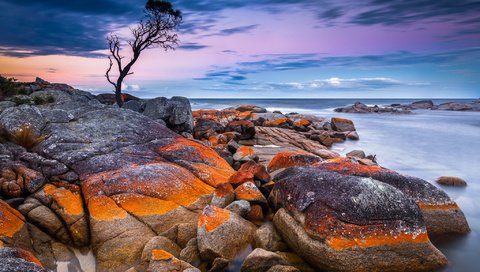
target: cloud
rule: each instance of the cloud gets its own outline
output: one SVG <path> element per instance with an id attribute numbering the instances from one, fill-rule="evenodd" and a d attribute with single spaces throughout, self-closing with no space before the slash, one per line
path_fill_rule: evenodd
<path id="1" fill-rule="evenodd" d="M 27 0 L 23 1 L 5 0 L 0 0 L 0 47 L 0 54 L 15 57 L 25 57 L 39 55 L 53 55 L 51 54 L 97 57 L 103 55 L 95 51 L 106 49 L 105 35 L 119 26 L 125 26 L 141 17 L 142 2 L 133 0 L 121 1 L 106 0 L 102 1 L 91 0 L 81 1 L 67 1 L 53 0 L 39 1 Z"/>
<path id="2" fill-rule="evenodd" d="M 391 87 L 400 86 L 415 86 L 419 87 L 424 86 L 430 86 L 430 83 L 415 83 L 403 82 L 395 79 L 378 77 L 379 78 L 345 78 L 331 77 L 333 78 L 315 80 L 304 82 L 273 83 L 267 84 L 275 89 L 280 90 L 284 89 L 291 90 L 293 89 L 302 90 L 335 89 L 339 90 L 341 89 L 366 90 L 383 89 Z"/>
<path id="3" fill-rule="evenodd" d="M 181 45 L 177 47 L 178 49 L 185 50 L 198 50 L 203 49 L 208 47 L 207 45 L 203 45 L 198 43 L 182 43 Z"/>
<path id="4" fill-rule="evenodd" d="M 415 1 L 393 0 L 371 0 L 366 6 L 367 10 L 356 15 L 351 21 L 353 24 L 367 25 L 382 24 L 386 25 L 405 24 L 409 24 L 419 20 L 438 19 L 443 18 L 442 21 L 456 20 L 476 15 L 480 12 L 480 2 L 475 0 L 457 0 L 453 1 L 445 0 L 427 0 Z"/>

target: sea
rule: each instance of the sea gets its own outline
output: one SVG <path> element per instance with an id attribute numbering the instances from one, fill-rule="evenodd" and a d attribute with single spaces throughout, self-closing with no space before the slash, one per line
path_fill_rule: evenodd
<path id="1" fill-rule="evenodd" d="M 402 173 L 419 177 L 424 179 L 446 191 L 450 196 L 462 209 L 472 230 L 468 235 L 454 237 L 450 236 L 432 241 L 436 247 L 446 255 L 449 261 L 449 265 L 440 271 L 480 272 L 480 112 L 464 112 L 417 110 L 412 115 L 398 114 L 362 114 L 340 113 L 334 112 L 334 108 L 347 106 L 359 101 L 368 105 L 388 105 L 396 103 L 405 104 L 420 100 L 404 99 L 191 99 L 192 109 L 221 109 L 237 105 L 246 104 L 261 106 L 270 111 L 280 111 L 284 113 L 294 112 L 314 115 L 329 118 L 335 116 L 351 119 L 354 123 L 360 137 L 360 141 L 348 141 L 333 146 L 332 150 L 344 154 L 352 150 L 359 149 L 363 150 L 368 154 L 375 154 L 378 162 L 382 166 Z M 464 188 L 440 186 L 435 183 L 436 178 L 441 176 L 457 176 L 466 180 L 468 185 Z M 473 101 L 464 99 L 431 99 L 436 104 L 453 101 L 460 102 Z"/>

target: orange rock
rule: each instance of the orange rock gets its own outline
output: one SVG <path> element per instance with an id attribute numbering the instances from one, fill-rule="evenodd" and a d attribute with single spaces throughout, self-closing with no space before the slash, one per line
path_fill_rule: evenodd
<path id="1" fill-rule="evenodd" d="M 241 171 L 241 170 L 231 176 L 228 181 L 231 184 L 235 187 L 236 187 L 246 182 L 253 182 L 254 180 L 254 176 L 252 172 L 248 171 Z"/>
<path id="2" fill-rule="evenodd" d="M 264 166 L 255 162 L 255 161 L 252 160 L 245 163 L 240 167 L 239 171 L 247 171 L 252 173 L 256 179 L 257 179 L 265 183 L 270 181 L 271 179 L 270 174 L 269 174 Z"/>
<path id="3" fill-rule="evenodd" d="M 229 183 L 226 183 L 218 185 L 214 193 L 217 197 L 223 197 L 234 192 L 234 190 L 231 184 Z"/>
<path id="4" fill-rule="evenodd" d="M 152 249 L 151 260 L 154 261 L 163 261 L 172 259 L 174 256 L 170 253 L 160 249 L 154 249 L 153 251 Z"/>
<path id="5" fill-rule="evenodd" d="M 127 216 L 127 212 L 116 204 L 115 201 L 108 197 L 100 195 L 101 196 L 94 196 L 89 199 L 88 204 L 88 209 L 91 217 L 97 220 L 108 220 L 125 219 Z"/>
<path id="6" fill-rule="evenodd" d="M 235 189 L 236 199 L 239 200 L 245 200 L 254 203 L 260 204 L 264 206 L 265 206 L 267 205 L 267 201 L 263 195 L 253 182 L 247 182 L 242 184 Z"/>
<path id="7" fill-rule="evenodd" d="M 299 151 L 301 152 L 280 152 L 275 155 L 271 160 L 267 168 L 269 173 L 280 169 L 295 166 L 309 166 L 322 161 L 322 159 L 318 156 L 314 155 L 310 153 Z"/>
<path id="8" fill-rule="evenodd" d="M 146 196 L 138 194 L 128 193 L 126 194 L 120 194 L 112 196 L 112 199 L 121 207 L 130 213 L 140 216 L 162 215 L 180 207 L 181 206 L 172 201 L 168 201 L 156 198 Z"/>
<path id="9" fill-rule="evenodd" d="M 217 134 L 209 137 L 208 141 L 213 145 L 211 146 L 216 146 L 220 144 L 226 144 L 228 141 L 227 137 L 226 137 L 222 134 Z"/>
<path id="10" fill-rule="evenodd" d="M 25 217 L 16 210 L 11 207 L 5 202 L 2 200 L 0 200 L 0 238 L 4 236 L 11 238 L 21 230 L 25 223 Z"/>
<path id="11" fill-rule="evenodd" d="M 63 208 L 66 213 L 73 215 L 80 215 L 84 213 L 83 207 L 83 203 L 82 199 L 78 190 L 74 191 L 73 192 L 67 189 L 61 187 L 57 187 L 51 184 L 46 184 L 43 189 L 46 195 L 51 197 L 57 204 Z"/>
<path id="12" fill-rule="evenodd" d="M 258 223 L 263 222 L 265 218 L 264 215 L 262 207 L 259 205 L 252 205 L 250 211 L 246 216 L 246 220 L 247 219 L 250 221 Z"/>
<path id="13" fill-rule="evenodd" d="M 296 126 L 300 126 L 299 127 L 303 126 L 307 126 L 311 125 L 311 121 L 305 119 L 301 119 L 294 122 L 295 127 Z"/>
<path id="14" fill-rule="evenodd" d="M 230 216 L 230 212 L 221 208 L 213 206 L 207 206 L 204 210 L 199 219 L 199 227 L 205 227 L 205 228 L 207 232 L 211 232 L 224 223 L 229 220 Z"/>
<path id="15" fill-rule="evenodd" d="M 227 182 L 230 176 L 236 172 L 231 167 L 231 166 L 212 149 L 200 143 L 183 138 L 179 138 L 173 143 L 160 148 L 158 151 L 161 156 L 169 161 L 176 163 L 186 168 L 203 181 L 214 187 L 220 184 Z"/>
<path id="16" fill-rule="evenodd" d="M 285 118 L 278 118 L 278 119 L 266 122 L 264 122 L 263 126 L 270 127 L 277 127 L 287 125 L 290 120 L 291 119 Z"/>
<path id="17" fill-rule="evenodd" d="M 246 111 L 244 112 L 240 112 L 238 115 L 239 118 L 243 120 L 245 120 L 251 117 L 252 113 L 251 111 Z"/>
<path id="18" fill-rule="evenodd" d="M 238 150 L 237 148 L 237 153 L 239 153 L 243 156 L 246 157 L 244 156 L 254 155 L 254 151 L 251 147 L 247 146 L 241 146 Z"/>

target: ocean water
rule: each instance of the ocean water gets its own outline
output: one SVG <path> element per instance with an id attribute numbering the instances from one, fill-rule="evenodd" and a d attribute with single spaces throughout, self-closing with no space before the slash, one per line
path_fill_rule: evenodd
<path id="1" fill-rule="evenodd" d="M 271 111 L 278 110 L 284 113 L 294 112 L 310 114 L 326 117 L 338 116 L 352 119 L 360 136 L 360 141 L 348 141 L 334 146 L 332 150 L 344 154 L 354 149 L 362 149 L 368 154 L 376 154 L 380 165 L 400 172 L 422 178 L 437 186 L 434 180 L 440 176 L 449 175 L 461 177 L 467 181 L 468 186 L 464 188 L 440 187 L 449 194 L 452 199 L 457 202 L 465 214 L 472 230 L 468 235 L 455 237 L 446 237 L 432 241 L 447 257 L 450 265 L 441 271 L 457 271 L 466 272 L 480 271 L 480 125 L 480 112 L 430 111 L 426 110 L 418 111 L 411 115 L 369 114 L 359 114 L 337 113 L 333 111 L 334 108 L 350 105 L 357 101 L 370 105 L 386 105 L 394 103 L 409 103 L 416 100 L 396 99 L 239 99 L 191 99 L 193 109 L 219 109 L 241 104 L 252 104 L 264 107 Z M 433 99 L 435 104 L 451 101 L 470 101 L 468 100 L 445 100 Z"/>

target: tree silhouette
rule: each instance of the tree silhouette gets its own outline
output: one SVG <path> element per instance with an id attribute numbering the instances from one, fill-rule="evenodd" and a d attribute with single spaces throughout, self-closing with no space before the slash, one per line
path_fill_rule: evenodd
<path id="1" fill-rule="evenodd" d="M 174 49 L 178 42 L 178 37 L 176 33 L 177 27 L 182 19 L 181 11 L 173 9 L 172 5 L 169 1 L 155 0 L 148 0 L 144 10 L 145 15 L 136 27 L 130 29 L 134 39 L 126 41 L 132 51 L 132 56 L 129 62 L 125 65 L 121 62 L 125 57 L 119 54 L 122 44 L 118 36 L 114 33 L 110 34 L 107 38 L 110 54 L 109 59 L 110 63 L 106 73 L 106 77 L 109 83 L 113 85 L 115 89 L 115 95 L 117 104 L 121 107 L 123 105 L 122 90 L 122 83 L 127 76 L 133 74 L 130 70 L 137 60 L 143 50 L 151 48 L 162 48 L 165 50 Z M 118 69 L 118 76 L 116 80 L 113 80 L 110 74 L 115 64 Z"/>

